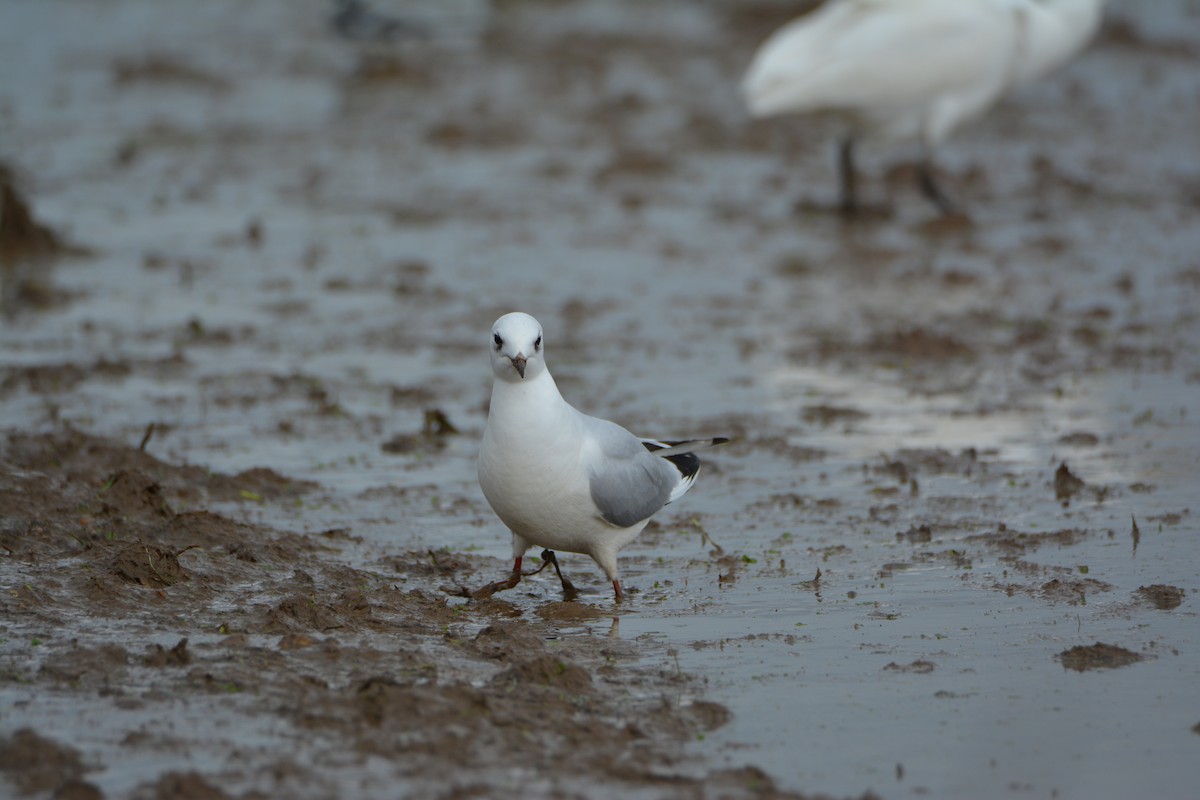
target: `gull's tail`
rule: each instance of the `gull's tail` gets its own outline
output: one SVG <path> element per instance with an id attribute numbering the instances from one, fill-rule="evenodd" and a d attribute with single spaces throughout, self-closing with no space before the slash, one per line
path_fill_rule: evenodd
<path id="1" fill-rule="evenodd" d="M 723 437 L 713 437 L 715 438 L 680 441 L 657 440 L 642 438 L 641 442 L 652 454 L 666 459 L 672 463 L 680 473 L 680 480 L 672 490 L 667 503 L 673 502 L 683 496 L 693 485 L 700 469 L 700 461 L 694 452 L 725 443 L 730 439 Z"/>
<path id="2" fill-rule="evenodd" d="M 678 454 L 688 454 L 722 444 L 726 443 L 730 440 L 725 437 L 716 437 L 707 439 L 685 440 L 675 441 L 659 440 L 644 438 L 640 439 L 644 446 L 655 455 L 660 457 L 669 458 Z"/>

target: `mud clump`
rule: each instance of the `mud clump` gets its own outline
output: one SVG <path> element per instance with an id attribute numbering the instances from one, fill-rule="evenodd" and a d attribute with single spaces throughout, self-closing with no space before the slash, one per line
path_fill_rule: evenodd
<path id="1" fill-rule="evenodd" d="M 420 454 L 440 450 L 446 446 L 448 437 L 459 435 L 459 430 L 442 410 L 435 408 L 425 409 L 422 428 L 419 432 L 407 434 L 402 433 L 394 436 L 381 446 L 383 452 L 394 455 Z"/>
<path id="2" fill-rule="evenodd" d="M 20 262 L 43 260 L 70 250 L 52 229 L 36 220 L 28 203 L 17 188 L 13 171 L 6 163 L 0 162 L 0 267 L 10 267 Z"/>
<path id="3" fill-rule="evenodd" d="M 104 794 L 95 786 L 85 781 L 74 779 L 68 779 L 57 788 L 52 796 L 52 800 L 104 800 Z"/>
<path id="4" fill-rule="evenodd" d="M 1063 435 L 1058 438 L 1057 442 L 1065 446 L 1081 448 L 1089 448 L 1098 446 L 1100 443 L 1100 438 L 1096 435 L 1090 432 L 1079 431 Z"/>
<path id="5" fill-rule="evenodd" d="M 612 154 L 608 162 L 597 170 L 593 177 L 594 182 L 599 186 L 621 178 L 660 178 L 669 174 L 674 170 L 674 163 L 669 155 L 639 150 L 621 150 Z"/>
<path id="6" fill-rule="evenodd" d="M 263 631 L 270 634 L 284 634 L 296 631 L 329 631 L 350 627 L 349 621 L 331 604 L 322 602 L 310 596 L 295 594 L 283 600 L 269 611 Z"/>
<path id="7" fill-rule="evenodd" d="M 1184 592 L 1181 588 L 1171 585 L 1155 584 L 1153 585 L 1140 587 L 1134 592 L 1139 598 L 1160 610 L 1171 610 L 1180 606 L 1184 598 Z"/>
<path id="8" fill-rule="evenodd" d="M 104 644 L 97 647 L 73 646 L 65 652 L 49 654 L 38 671 L 38 677 L 64 684 L 87 688 L 106 685 L 120 679 L 129 660 L 127 651 L 119 644 Z"/>
<path id="9" fill-rule="evenodd" d="M 85 771 L 79 752 L 40 735 L 30 728 L 21 728 L 6 739 L 0 739 L 0 768 L 23 795 L 59 790 L 69 781 L 77 781 Z"/>
<path id="10" fill-rule="evenodd" d="M 883 668 L 887 672 L 918 674 L 928 674 L 933 672 L 936 668 L 936 664 L 922 659 L 918 659 L 906 665 L 901 665 L 892 661 Z"/>
<path id="11" fill-rule="evenodd" d="M 268 468 L 255 468 L 232 476 L 213 472 L 202 467 L 169 465 L 143 450 L 91 435 L 68 426 L 57 432 L 37 436 L 16 432 L 10 433 L 3 449 L 5 458 L 14 466 L 29 470 L 38 470 L 65 480 L 90 482 L 93 486 L 94 500 L 111 507 L 96 510 L 134 517 L 149 508 L 158 517 L 173 518 L 173 508 L 206 499 L 228 501 L 289 499 L 318 488 L 316 483 L 283 477 Z"/>
<path id="12" fill-rule="evenodd" d="M 257 560 L 246 540 L 254 538 L 256 531 L 253 527 L 235 522 L 212 512 L 200 510 L 186 512 L 172 516 L 161 533 L 163 540 L 183 546 L 191 545 L 202 549 L 215 548 L 223 548 L 229 553 L 243 560 L 252 561 Z"/>
<path id="13" fill-rule="evenodd" d="M 802 419 L 807 423 L 827 427 L 840 423 L 849 425 L 867 418 L 868 414 L 857 409 L 849 407 L 843 407 L 822 404 L 805 406 L 802 412 Z"/>
<path id="14" fill-rule="evenodd" d="M 484 658 L 508 662 L 517 654 L 541 649 L 541 642 L 526 626 L 510 622 L 498 622 L 483 628 L 472 641 L 475 652 Z"/>
<path id="15" fill-rule="evenodd" d="M 354 700 L 359 716 L 374 727 L 384 727 L 395 732 L 426 726 L 434 727 L 449 726 L 466 717 L 479 717 L 488 710 L 487 697 L 482 691 L 461 683 L 433 686 L 412 686 L 388 677 L 376 677 L 364 681 L 354 689 Z"/>
<path id="16" fill-rule="evenodd" d="M 164 55 L 149 55 L 138 60 L 120 59 L 113 66 L 113 79 L 118 86 L 125 87 L 137 84 L 169 86 L 183 88 L 193 88 L 216 92 L 225 92 L 231 88 L 229 82 Z"/>
<path id="17" fill-rule="evenodd" d="M 557 689 L 569 695 L 578 695 L 590 693 L 592 689 L 592 678 L 589 672 L 576 664 L 551 655 L 542 655 L 515 663 L 508 670 L 497 675 L 492 684 L 503 688 L 511 688 L 516 685 L 527 684 Z"/>
<path id="18" fill-rule="evenodd" d="M 1077 646 L 1064 651 L 1057 656 L 1064 668 L 1080 672 L 1097 669 L 1114 669 L 1127 666 L 1144 660 L 1144 656 L 1117 646 L 1098 642 L 1089 646 Z"/>
<path id="19" fill-rule="evenodd" d="M 179 564 L 178 553 L 153 545 L 141 542 L 128 544 L 112 556 L 111 570 L 116 576 L 128 582 L 150 588 L 158 588 L 170 586 L 189 579 L 188 572 Z"/>
<path id="20" fill-rule="evenodd" d="M 1066 463 L 1062 462 L 1056 471 L 1054 477 L 1054 487 L 1056 499 L 1064 503 L 1069 502 L 1072 497 L 1082 491 L 1086 484 L 1083 480 L 1072 474 Z"/>
<path id="21" fill-rule="evenodd" d="M 185 666 L 191 663 L 191 658 L 187 648 L 188 644 L 188 638 L 182 638 L 177 644 L 169 649 L 157 644 L 153 645 L 143 660 L 143 665 L 151 667 L 178 667 Z"/>
<path id="22" fill-rule="evenodd" d="M 986 468 L 979 458 L 979 453 L 973 448 L 964 449 L 956 454 L 940 448 L 930 449 L 901 449 L 891 457 L 884 455 L 879 463 L 871 465 L 871 474 L 893 479 L 900 484 L 908 484 L 914 495 L 918 492 L 916 480 L 917 476 L 956 475 L 970 479 L 978 473 L 986 473 Z"/>
<path id="23" fill-rule="evenodd" d="M 158 517 L 169 517 L 174 514 L 163 496 L 162 487 L 153 479 L 137 470 L 121 470 L 109 477 L 100 489 L 98 493 L 102 503 L 101 513 L 128 516 L 136 516 L 146 512 Z"/>
<path id="24" fill-rule="evenodd" d="M 283 476 L 268 468 L 257 467 L 232 476 L 220 475 L 213 475 L 208 482 L 209 495 L 213 500 L 268 502 L 295 498 L 317 488 L 317 484 L 310 481 L 297 480 Z"/>
<path id="25" fill-rule="evenodd" d="M 714 702 L 698 700 L 692 703 L 684 709 L 687 715 L 701 728 L 706 731 L 712 731 L 724 726 L 733 718 L 733 714 L 726 706 Z"/>
<path id="26" fill-rule="evenodd" d="M 228 800 L 229 795 L 195 772 L 169 772 L 160 777 L 157 781 L 140 787 L 132 796 L 134 800 Z"/>
<path id="27" fill-rule="evenodd" d="M 1005 560 L 1010 560 L 1018 554 L 1037 550 L 1042 547 L 1051 545 L 1061 548 L 1070 547 L 1086 539 L 1088 534 L 1085 529 L 1071 528 L 1048 532 L 1026 532 L 1012 529 L 1002 522 L 994 533 L 976 534 L 966 537 L 967 542 L 980 542 L 1000 552 L 1011 554 Z"/>
<path id="28" fill-rule="evenodd" d="M 868 351 L 887 357 L 906 360 L 935 361 L 944 361 L 964 359 L 973 359 L 977 356 L 972 348 L 955 337 L 919 328 L 912 328 L 875 336 L 867 345 Z"/>
<path id="29" fill-rule="evenodd" d="M 1087 594 L 1111 591 L 1113 585 L 1091 578 L 1078 580 L 1054 578 L 1044 583 L 1039 589 L 1038 596 L 1051 602 L 1066 602 L 1073 605 L 1087 605 Z"/>
<path id="30" fill-rule="evenodd" d="M 929 525 L 923 524 L 919 526 L 912 526 L 905 532 L 898 532 L 894 535 L 897 541 L 907 541 L 914 544 L 931 542 L 932 538 L 932 531 Z"/>
<path id="31" fill-rule="evenodd" d="M 0 161 L 0 309 L 9 314 L 25 309 L 44 310 L 63 305 L 78 293 L 57 288 L 53 283 L 50 270 L 51 262 L 60 257 L 86 255 L 89 251 L 67 242 L 51 228 L 36 219 L 29 204 L 19 189 L 12 169 Z"/>

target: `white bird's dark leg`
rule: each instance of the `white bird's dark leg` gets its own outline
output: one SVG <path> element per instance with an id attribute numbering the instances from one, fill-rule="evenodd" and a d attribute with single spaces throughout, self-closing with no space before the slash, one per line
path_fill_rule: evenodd
<path id="1" fill-rule="evenodd" d="M 623 598 L 623 593 L 618 579 L 614 579 L 613 582 L 615 601 L 620 602 Z"/>
<path id="2" fill-rule="evenodd" d="M 523 577 L 529 577 L 537 575 L 549 566 L 554 556 L 552 552 L 548 550 L 544 550 L 541 556 L 542 562 L 538 568 L 527 573 L 523 573 Z M 548 553 L 551 558 L 546 558 Z"/>
<path id="3" fill-rule="evenodd" d="M 923 195 L 934 204 L 943 215 L 948 216 L 960 213 L 958 207 L 940 187 L 937 182 L 935 170 L 931 154 L 927 152 L 918 169 L 918 181 L 920 189 Z"/>
<path id="4" fill-rule="evenodd" d="M 574 600 L 578 595 L 578 591 L 568 579 L 563 575 L 554 552 L 548 549 L 544 549 L 541 555 L 543 562 L 542 566 L 536 571 L 540 572 L 548 564 L 553 566 L 562 586 L 565 599 L 570 600 Z"/>
<path id="5" fill-rule="evenodd" d="M 488 584 L 473 593 L 472 596 L 477 599 L 484 599 L 489 597 L 496 592 L 513 588 L 518 585 L 522 576 L 521 567 L 523 559 L 522 556 L 516 556 L 513 569 L 508 579 Z"/>
<path id="6" fill-rule="evenodd" d="M 847 136 L 840 141 L 838 159 L 841 190 L 840 211 L 845 217 L 854 216 L 859 210 L 857 186 L 858 180 L 857 171 L 854 160 L 855 139 L 851 136 Z"/>

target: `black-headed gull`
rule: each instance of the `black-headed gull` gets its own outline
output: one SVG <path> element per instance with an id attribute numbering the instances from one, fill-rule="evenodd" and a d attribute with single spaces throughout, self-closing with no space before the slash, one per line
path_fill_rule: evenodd
<path id="1" fill-rule="evenodd" d="M 574 597 L 575 589 L 562 575 L 553 551 L 558 550 L 590 555 L 611 580 L 617 601 L 622 598 L 616 554 L 642 531 L 653 514 L 691 489 L 701 465 L 694 451 L 728 441 L 720 437 L 680 442 L 640 439 L 615 423 L 580 413 L 563 399 L 545 363 L 542 326 L 526 313 L 514 312 L 498 318 L 491 331 L 489 346 L 494 382 L 488 418 L 478 462 L 478 479 L 489 504 L 512 533 L 514 564 L 510 578 L 486 586 L 474 593 L 479 598 L 519 584 L 523 554 L 532 546 L 544 547 L 542 568 L 551 563 L 559 573 L 566 596 Z"/>
<path id="2" fill-rule="evenodd" d="M 749 112 L 756 117 L 827 111 L 842 114 L 851 123 L 840 149 L 842 212 L 850 215 L 858 209 L 853 152 L 856 139 L 864 135 L 886 139 L 919 139 L 925 155 L 919 175 L 922 192 L 946 214 L 955 206 L 936 184 L 931 164 L 935 148 L 961 123 L 980 115 L 1012 90 L 1047 74 L 1077 54 L 1098 30 L 1105 0 L 833 0 L 777 30 L 758 49 L 741 85 Z"/>

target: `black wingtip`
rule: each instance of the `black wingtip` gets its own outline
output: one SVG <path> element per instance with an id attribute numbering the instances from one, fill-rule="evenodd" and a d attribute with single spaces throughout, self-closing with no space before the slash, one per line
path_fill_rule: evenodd
<path id="1" fill-rule="evenodd" d="M 700 470 L 701 462 L 698 456 L 690 450 L 686 452 L 675 453 L 663 456 L 668 461 L 673 464 L 685 480 L 694 479 Z M 715 437 L 704 440 L 686 440 L 674 441 L 642 440 L 643 445 L 651 452 L 659 451 L 682 445 L 691 445 L 701 449 L 726 443 L 731 440 L 725 437 Z"/>
<path id="2" fill-rule="evenodd" d="M 690 479 L 695 477 L 699 472 L 701 465 L 700 459 L 694 453 L 684 453 L 664 457 L 665 459 L 674 465 L 684 479 Z"/>

